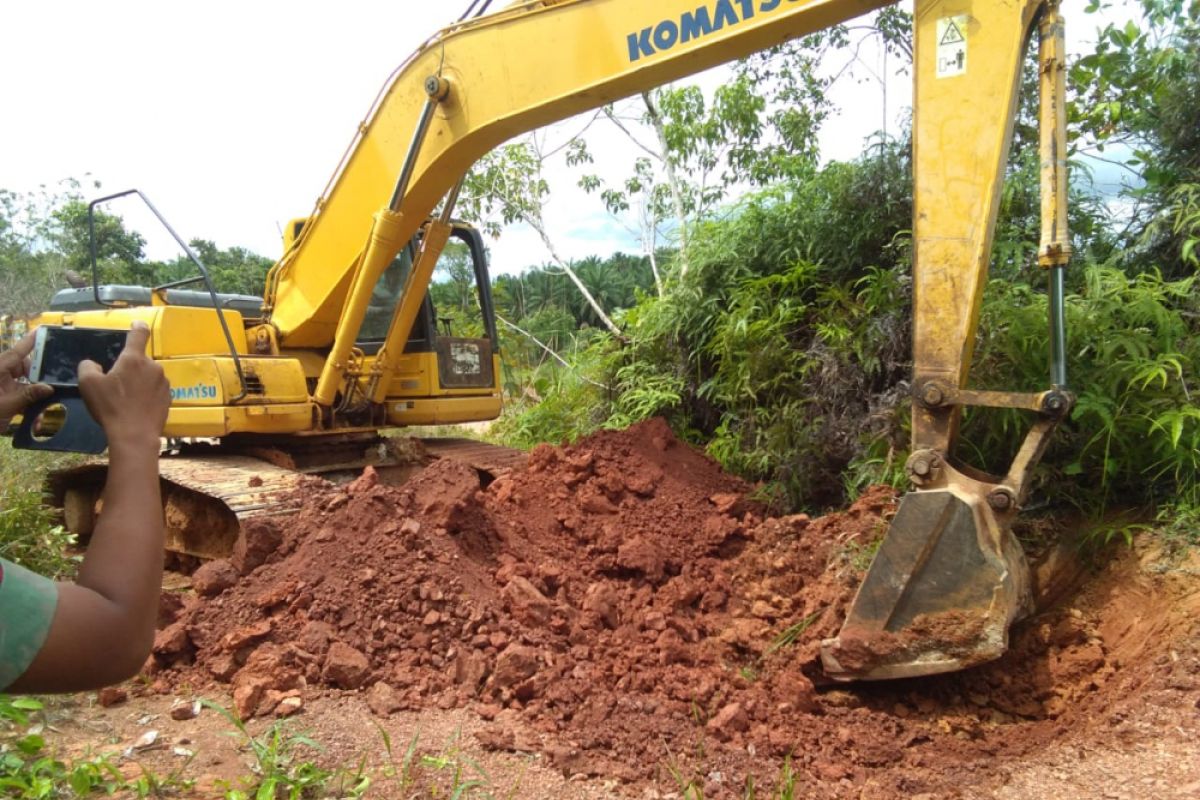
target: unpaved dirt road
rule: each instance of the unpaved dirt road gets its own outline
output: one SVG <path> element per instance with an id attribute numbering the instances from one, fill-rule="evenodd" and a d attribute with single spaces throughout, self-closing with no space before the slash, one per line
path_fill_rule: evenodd
<path id="1" fill-rule="evenodd" d="M 303 704 L 296 726 L 316 731 L 334 761 L 379 753 L 374 719 L 405 742 L 417 725 L 439 732 L 421 741 L 437 751 L 447 730 L 461 729 L 460 745 L 504 773 L 525 775 L 518 797 L 666 796 L 690 781 L 709 797 L 740 797 L 749 778 L 766 798 L 788 762 L 795 772 L 796 797 L 1196 797 L 1200 677 L 1198 560 L 1173 560 L 1145 545 L 1120 552 L 1040 615 L 1015 629 L 1009 654 L 996 663 L 951 676 L 858 687 L 830 687 L 819 674 L 817 644 L 837 631 L 862 571 L 865 550 L 884 530 L 895 501 L 890 490 L 875 488 L 842 514 L 772 518 L 746 497 L 750 488 L 674 438 L 664 422 L 650 421 L 621 432 L 604 432 L 566 448 L 538 447 L 528 468 L 481 487 L 474 471 L 446 459 L 400 488 L 379 485 L 369 472 L 348 487 L 308 486 L 304 509 L 294 517 L 254 526 L 233 564 L 209 564 L 191 578 L 196 590 L 170 596 L 141 698 L 98 714 L 123 737 L 134 733 L 121 723 L 177 694 L 224 697 L 261 728 L 278 710 Z M 237 753 L 211 756 L 213 771 L 237 766 Z M 180 737 L 214 714 L 167 725 Z"/>

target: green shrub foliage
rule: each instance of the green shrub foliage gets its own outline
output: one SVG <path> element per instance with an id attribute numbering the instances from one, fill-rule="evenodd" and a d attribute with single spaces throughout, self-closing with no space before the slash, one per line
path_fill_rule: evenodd
<path id="1" fill-rule="evenodd" d="M 874 182 L 908 180 L 893 170 L 895 155 L 884 151 L 819 172 L 808 187 L 772 189 L 747 199 L 731 214 L 700 226 L 692 238 L 692 274 L 672 284 L 663 298 L 646 298 L 622 317 L 628 343 L 597 336 L 573 364 L 599 386 L 568 377 L 562 391 L 505 423 L 521 432 L 516 441 L 557 440 L 662 414 L 732 471 L 763 484 L 763 494 L 788 509 L 838 505 L 868 482 L 903 484 L 902 468 L 908 445 L 908 378 L 911 367 L 911 280 L 905 204 L 876 220 L 880 230 L 856 232 L 879 256 L 875 264 L 859 268 L 827 247 L 826 231 L 862 222 L 851 191 L 840 204 L 827 187 L 861 185 L 868 174 Z M 1123 254 L 1102 263 L 1086 260 L 1072 269 L 1067 301 L 1071 384 L 1079 399 L 1073 416 L 1059 430 L 1038 474 L 1039 486 L 1054 486 L 1042 497 L 1096 511 L 1117 502 L 1125 506 L 1194 496 L 1200 446 L 1200 412 L 1192 399 L 1195 387 L 1197 301 L 1193 277 L 1169 280 L 1146 265 L 1127 271 Z M 1040 270 L 1008 262 L 998 268 L 985 296 L 971 384 L 980 388 L 1040 391 L 1048 385 L 1047 299 Z M 965 419 L 959 456 L 979 467 L 1004 472 L 1033 419 L 1025 412 L 973 411 Z M 828 205 L 815 222 L 805 215 L 820 196 Z"/>
<path id="2" fill-rule="evenodd" d="M 565 396 L 517 412 L 499 430 L 519 429 L 524 441 L 555 440 L 660 414 L 730 469 L 762 484 L 764 496 L 790 509 L 838 505 L 870 481 L 904 484 L 902 470 L 909 439 L 908 379 L 911 371 L 911 169 L 908 142 L 875 140 L 858 160 L 790 174 L 688 230 L 688 274 L 670 271 L 664 296 L 643 297 L 620 316 L 625 342 L 594 336 L 577 350 Z M 1070 115 L 1074 156 L 1071 225 L 1075 258 L 1068 272 L 1069 376 L 1078 405 L 1057 432 L 1036 476 L 1036 497 L 1098 513 L 1108 507 L 1157 506 L 1174 531 L 1199 517 L 1200 406 L 1197 402 L 1197 270 L 1200 261 L 1200 172 L 1196 149 L 1200 5 L 1143 0 L 1140 21 L 1106 25 L 1093 51 L 1073 64 Z M 1041 391 L 1048 385 L 1048 322 L 1045 276 L 1036 266 L 1039 209 L 1033 102 L 1026 98 L 1017 125 L 1018 140 L 1007 171 L 970 383 L 975 388 Z M 1033 420 L 1028 412 L 975 410 L 964 415 L 958 456 L 973 466 L 1004 472 Z M 1092 172 L 1113 161 L 1141 179 L 1130 182 L 1116 202 L 1097 191 Z"/>

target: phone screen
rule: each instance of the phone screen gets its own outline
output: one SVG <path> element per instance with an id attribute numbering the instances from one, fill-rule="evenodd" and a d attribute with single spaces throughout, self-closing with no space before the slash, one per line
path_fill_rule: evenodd
<path id="1" fill-rule="evenodd" d="M 91 360 L 100 365 L 106 372 L 111 369 L 124 347 L 127 332 L 122 330 L 45 326 L 38 329 L 30 372 L 30 381 L 57 386 L 74 386 L 78 384 L 78 365 L 84 360 Z"/>

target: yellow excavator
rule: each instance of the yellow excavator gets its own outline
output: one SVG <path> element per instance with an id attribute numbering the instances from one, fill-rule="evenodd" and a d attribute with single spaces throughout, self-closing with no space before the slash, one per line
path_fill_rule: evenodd
<path id="1" fill-rule="evenodd" d="M 483 154 L 516 135 L 852 18 L 887 4 L 872 0 L 521 0 L 494 13 L 461 20 L 434 36 L 392 74 L 310 215 L 288 230 L 286 251 L 269 273 L 263 299 L 165 287 L 93 287 L 63 294 L 33 324 L 120 329 L 142 319 L 151 327 L 150 353 L 165 369 L 174 393 L 165 435 L 177 446 L 161 460 L 164 480 L 220 507 L 207 519 L 196 508 L 175 508 L 176 547 L 187 551 L 191 535 L 202 541 L 231 516 L 273 511 L 301 469 L 402 462 L 378 431 L 388 427 L 488 419 L 500 413 L 499 364 L 483 247 L 476 232 L 452 218 L 463 176 Z M 1010 529 L 1029 489 L 1030 476 L 1058 422 L 1069 413 L 1074 399 L 1066 388 L 1062 279 L 1067 262 L 1063 20 L 1056 3 L 1042 0 L 916 0 L 914 15 L 914 289 L 913 442 L 907 469 L 914 488 L 904 496 L 838 637 L 822 644 L 824 670 L 837 679 L 887 679 L 956 670 L 998 657 L 1007 647 L 1009 625 L 1031 609 L 1029 566 Z M 1051 374 L 1045 391 L 1029 394 L 968 388 L 967 380 L 1026 50 L 1036 34 L 1039 51 L 1042 223 L 1039 263 L 1049 274 Z M 976 406 L 1025 409 L 1034 421 L 1006 475 L 985 475 L 954 458 L 961 411 Z M 439 332 L 426 289 L 451 236 L 465 244 L 475 264 L 484 335 L 469 339 Z M 69 517 L 86 527 L 98 479 L 93 465 L 55 478 Z"/>

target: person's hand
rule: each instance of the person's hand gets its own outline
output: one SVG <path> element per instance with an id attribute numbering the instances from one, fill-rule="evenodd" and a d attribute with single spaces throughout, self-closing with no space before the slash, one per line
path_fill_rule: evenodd
<path id="1" fill-rule="evenodd" d="M 0 354 L 0 431 L 5 430 L 14 415 L 21 413 L 30 405 L 38 400 L 48 397 L 53 393 L 53 388 L 44 384 L 32 384 L 22 381 L 29 373 L 29 357 L 34 345 L 34 334 L 31 332 L 18 341 L 11 349 Z"/>
<path id="2" fill-rule="evenodd" d="M 86 360 L 79 364 L 79 384 L 80 392 L 92 416 L 104 429 L 112 449 L 114 445 L 152 443 L 156 450 L 165 424 L 171 400 L 169 386 L 161 367 L 146 355 L 146 346 L 151 332 L 145 322 L 134 322 L 123 351 L 107 374 L 94 361 Z"/>

